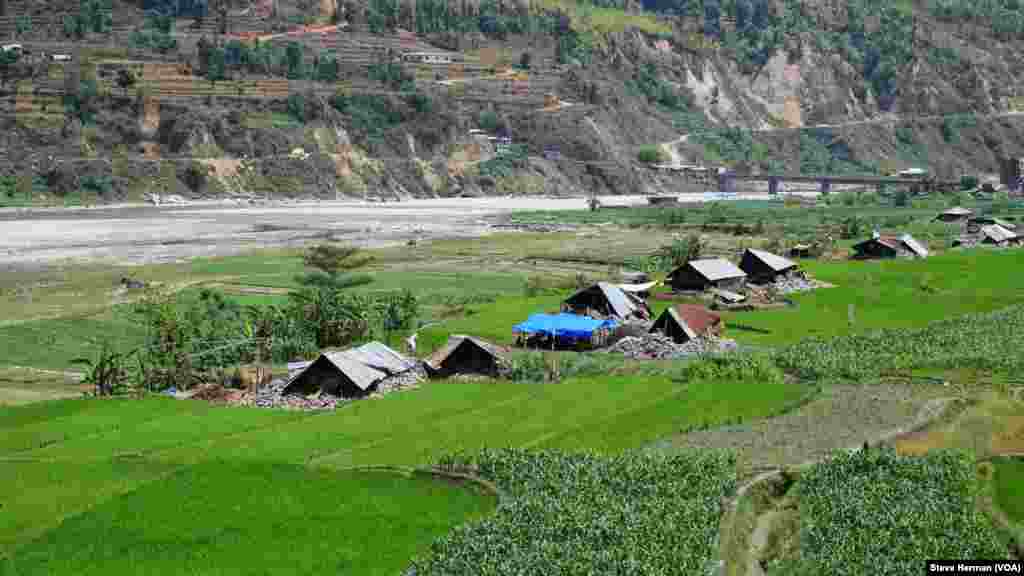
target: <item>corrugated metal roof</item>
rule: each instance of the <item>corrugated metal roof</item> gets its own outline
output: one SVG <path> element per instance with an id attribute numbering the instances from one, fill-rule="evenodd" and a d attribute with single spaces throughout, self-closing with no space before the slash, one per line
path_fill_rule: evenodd
<path id="1" fill-rule="evenodd" d="M 477 338 L 472 336 L 462 335 L 451 335 L 446 345 L 432 354 L 427 360 L 426 363 L 434 369 L 438 369 L 445 359 L 453 353 L 466 339 L 497 358 L 501 359 L 505 351 L 503 348 Z"/>
<path id="2" fill-rule="evenodd" d="M 673 316 L 679 321 L 680 320 L 696 335 L 701 335 L 707 332 L 709 328 L 713 326 L 721 321 L 721 317 L 702 306 L 690 304 L 679 304 L 668 309 Z"/>
<path id="3" fill-rule="evenodd" d="M 994 224 L 998 225 L 1008 230 L 1016 230 L 1016 225 L 1001 218 L 988 216 L 973 217 L 969 221 L 970 224 L 981 224 L 979 225 Z"/>
<path id="4" fill-rule="evenodd" d="M 900 237 L 900 241 L 910 250 L 920 257 L 926 257 L 929 253 L 927 249 L 909 234 L 905 234 Z"/>
<path id="5" fill-rule="evenodd" d="M 971 210 L 961 207 L 957 206 L 944 211 L 941 213 L 945 215 L 960 216 L 967 216 L 973 214 Z"/>
<path id="6" fill-rule="evenodd" d="M 718 288 L 712 288 L 707 290 L 712 294 L 720 297 L 730 302 L 736 303 L 744 301 L 747 298 L 743 295 L 739 294 L 729 291 Z"/>
<path id="7" fill-rule="evenodd" d="M 355 358 L 352 357 L 347 351 L 323 354 L 322 355 L 348 377 L 352 382 L 362 390 L 366 390 L 373 384 L 386 377 L 386 373 L 374 369 L 365 365 Z"/>
<path id="8" fill-rule="evenodd" d="M 725 279 L 746 277 L 746 274 L 734 264 L 724 259 L 719 258 L 715 259 L 703 259 L 690 261 L 687 265 L 695 270 L 710 281 L 715 281 Z"/>
<path id="9" fill-rule="evenodd" d="M 363 364 L 342 351 L 321 354 L 320 358 L 324 358 L 333 365 L 362 390 L 365 390 L 388 375 L 384 373 L 373 369 Z M 287 386 L 299 378 L 312 366 L 318 361 L 313 361 L 289 378 Z"/>
<path id="10" fill-rule="evenodd" d="M 780 272 L 797 266 L 797 264 L 787 259 L 765 251 L 753 249 L 747 249 L 747 251 L 777 272 Z"/>
<path id="11" fill-rule="evenodd" d="M 392 373 L 398 373 L 406 371 L 415 367 L 415 362 L 381 343 L 375 341 L 347 351 L 348 355 L 367 366 L 378 370 L 382 370 Z"/>
<path id="12" fill-rule="evenodd" d="M 996 242 L 1002 242 L 1014 239 L 1017 237 L 1015 233 L 1003 227 L 996 224 L 986 226 L 981 227 L 981 233 Z"/>
<path id="13" fill-rule="evenodd" d="M 622 289 L 615 285 L 605 282 L 598 282 L 598 283 L 578 291 L 568 298 L 566 302 L 573 300 L 578 296 L 592 290 L 596 287 L 603 295 L 608 302 L 613 312 L 618 316 L 622 318 L 627 318 L 638 311 L 638 305 L 630 299 Z"/>
<path id="14" fill-rule="evenodd" d="M 600 281 L 597 285 L 608 300 L 612 308 L 618 316 L 625 318 L 631 315 L 636 311 L 636 307 L 633 303 L 620 288 L 612 284 Z"/>
<path id="15" fill-rule="evenodd" d="M 696 332 L 689 324 L 672 306 L 666 309 L 665 313 L 669 314 L 675 321 L 678 326 L 682 329 L 689 339 L 694 339 L 698 336 Z"/>

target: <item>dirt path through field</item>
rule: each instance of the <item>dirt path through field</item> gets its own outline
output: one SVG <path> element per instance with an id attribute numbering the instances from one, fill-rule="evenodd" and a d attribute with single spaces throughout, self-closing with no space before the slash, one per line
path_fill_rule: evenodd
<path id="1" fill-rule="evenodd" d="M 942 390 L 916 392 L 908 386 L 878 384 L 867 386 L 837 386 L 826 389 L 820 397 L 790 414 L 744 425 L 691 433 L 677 439 L 652 444 L 647 450 L 666 451 L 698 447 L 736 450 L 743 464 L 760 473 L 741 485 L 726 507 L 720 530 L 720 558 L 731 558 L 725 547 L 732 540 L 739 504 L 749 491 L 761 483 L 777 478 L 786 467 L 802 468 L 812 466 L 836 450 L 857 450 L 866 442 L 872 446 L 887 443 L 895 438 L 925 427 L 943 414 L 946 407 L 956 398 L 941 396 Z M 723 567 L 730 573 L 743 573 L 749 576 L 764 576 L 756 557 L 767 541 L 775 517 L 768 511 L 759 516 L 749 539 L 743 567 Z"/>

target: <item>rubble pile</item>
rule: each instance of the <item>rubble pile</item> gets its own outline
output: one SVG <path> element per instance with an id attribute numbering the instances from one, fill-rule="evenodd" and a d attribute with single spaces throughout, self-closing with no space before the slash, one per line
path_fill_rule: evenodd
<path id="1" fill-rule="evenodd" d="M 428 378 L 425 367 L 421 364 L 417 364 L 415 368 L 386 378 L 379 383 L 377 389 L 377 394 L 381 395 L 396 391 L 411 389 L 418 387 L 420 383 Z"/>
<path id="2" fill-rule="evenodd" d="M 680 344 L 670 338 L 660 334 L 655 333 L 642 336 L 629 336 L 622 339 L 605 350 L 609 353 L 620 353 L 629 358 L 640 359 L 677 359 L 699 354 L 730 351 L 736 348 L 735 340 L 721 339 L 710 336 L 696 339 Z"/>
<path id="3" fill-rule="evenodd" d="M 793 275 L 788 277 L 782 276 L 778 277 L 773 285 L 777 293 L 784 294 L 812 290 L 826 286 L 828 285 L 802 275 Z"/>
<path id="4" fill-rule="evenodd" d="M 241 406 L 271 408 L 269 407 L 301 410 L 330 410 L 353 400 L 325 394 L 319 394 L 307 396 L 295 394 L 281 394 L 288 383 L 286 379 L 278 379 L 254 392 L 242 392 L 235 398 L 227 398 L 227 402 Z M 370 397 L 382 396 L 391 392 L 415 388 L 427 378 L 426 370 L 421 364 L 414 369 L 388 377 L 378 383 L 377 390 Z"/>

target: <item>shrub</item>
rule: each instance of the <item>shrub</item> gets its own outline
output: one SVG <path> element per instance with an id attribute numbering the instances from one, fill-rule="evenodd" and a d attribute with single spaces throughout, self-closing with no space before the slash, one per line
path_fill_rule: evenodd
<path id="1" fill-rule="evenodd" d="M 303 123 L 306 121 L 306 104 L 304 94 L 296 92 L 289 95 L 287 102 L 287 109 L 290 116 Z"/>
<path id="2" fill-rule="evenodd" d="M 971 190 L 977 188 L 979 183 L 979 178 L 974 175 L 963 175 L 960 179 L 960 188 L 963 190 Z"/>
<path id="3" fill-rule="evenodd" d="M 481 130 L 490 133 L 495 133 L 499 126 L 499 119 L 496 113 L 490 110 L 482 111 L 478 118 L 478 125 Z"/>
<path id="4" fill-rule="evenodd" d="M 663 161 L 663 153 L 659 146 L 649 145 L 641 148 L 638 152 L 638 160 L 647 163 L 657 163 Z"/>

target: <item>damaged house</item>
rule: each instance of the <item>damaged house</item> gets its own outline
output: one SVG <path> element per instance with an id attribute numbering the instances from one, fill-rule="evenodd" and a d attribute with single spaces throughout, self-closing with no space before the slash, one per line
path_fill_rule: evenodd
<path id="1" fill-rule="evenodd" d="M 562 311 L 577 315 L 599 318 L 617 318 L 623 320 L 637 319 L 646 320 L 650 318 L 651 313 L 645 301 L 632 292 L 627 292 L 618 286 L 604 282 L 599 282 L 572 295 L 562 303 Z M 650 285 L 641 287 L 649 289 Z"/>
<path id="2" fill-rule="evenodd" d="M 949 209 L 939 214 L 939 215 L 933 220 L 948 223 L 964 222 L 974 214 L 971 210 L 958 206 Z"/>
<path id="3" fill-rule="evenodd" d="M 854 254 L 853 259 L 869 259 L 902 257 L 919 258 L 927 257 L 929 253 L 927 249 L 909 234 L 905 234 L 899 237 L 875 235 L 871 238 L 853 246 Z"/>
<path id="4" fill-rule="evenodd" d="M 780 277 L 784 277 L 796 271 L 798 266 L 795 262 L 774 254 L 762 250 L 746 249 L 738 266 L 747 276 L 750 282 L 758 284 L 771 283 Z"/>
<path id="5" fill-rule="evenodd" d="M 379 342 L 371 342 L 350 350 L 323 353 L 315 360 L 304 365 L 300 364 L 296 365 L 297 371 L 291 376 L 281 394 L 308 395 L 318 393 L 349 398 L 360 398 L 377 391 L 379 385 L 388 378 L 402 374 L 416 368 L 418 364 L 415 360 L 405 357 Z"/>
<path id="6" fill-rule="evenodd" d="M 426 363 L 431 375 L 435 377 L 446 377 L 455 374 L 473 373 L 494 376 L 498 375 L 506 363 L 505 357 L 506 349 L 471 336 L 459 335 L 452 335 L 446 345 L 430 356 Z"/>
<path id="7" fill-rule="evenodd" d="M 679 343 L 684 343 L 692 340 L 710 335 L 720 335 L 722 326 L 721 317 L 702 306 L 689 304 L 679 304 L 668 308 L 659 316 L 650 330 L 651 333 L 661 333 Z"/>
<path id="8" fill-rule="evenodd" d="M 670 272 L 666 280 L 675 291 L 703 291 L 715 288 L 729 290 L 741 290 L 745 285 L 747 274 L 729 261 L 720 258 L 716 259 L 709 259 L 693 260 L 681 266 Z"/>

